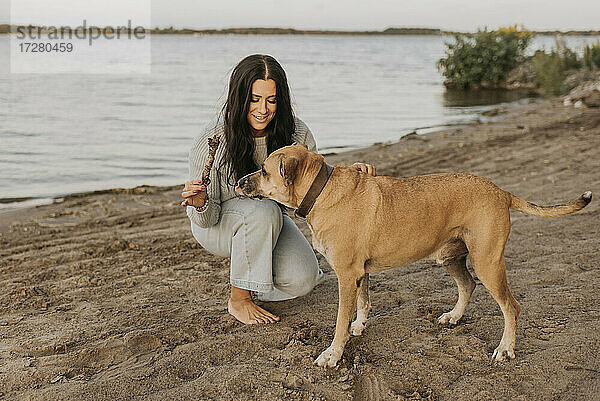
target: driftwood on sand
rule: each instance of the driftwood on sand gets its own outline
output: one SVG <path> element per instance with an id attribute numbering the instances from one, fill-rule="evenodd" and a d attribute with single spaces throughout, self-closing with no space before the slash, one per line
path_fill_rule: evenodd
<path id="1" fill-rule="evenodd" d="M 577 108 L 588 107 L 600 107 L 600 79 L 596 82 L 587 82 L 573 89 L 565 98 L 563 103 L 565 106 L 572 105 Z"/>

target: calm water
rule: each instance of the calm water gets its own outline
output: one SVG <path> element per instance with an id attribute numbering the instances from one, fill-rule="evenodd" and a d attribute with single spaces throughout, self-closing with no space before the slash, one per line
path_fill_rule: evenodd
<path id="1" fill-rule="evenodd" d="M 429 36 L 372 37 L 368 36 L 210 36 L 199 37 L 156 36 L 152 38 L 152 75 L 22 75 L 0 70 L 0 208 L 15 206 L 7 203 L 10 198 L 36 198 L 30 202 L 74 192 L 117 187 L 131 187 L 143 184 L 165 185 L 182 183 L 187 177 L 187 152 L 194 138 L 215 115 L 225 99 L 227 80 L 233 66 L 244 56 L 254 53 L 266 53 L 275 56 L 286 69 L 297 115 L 313 130 L 320 150 L 368 145 L 375 142 L 394 140 L 414 129 L 455 123 L 471 119 L 488 104 L 516 100 L 497 93 L 470 101 L 444 92 L 442 78 L 435 65 L 444 52 L 444 38 Z M 568 45 L 579 48 L 598 39 L 568 37 Z M 551 48 L 554 38 L 536 38 L 532 48 Z M 0 49 L 7 44 L 9 36 L 1 35 Z"/>

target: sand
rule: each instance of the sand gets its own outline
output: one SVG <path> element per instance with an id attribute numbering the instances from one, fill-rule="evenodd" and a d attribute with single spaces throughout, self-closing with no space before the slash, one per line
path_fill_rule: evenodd
<path id="1" fill-rule="evenodd" d="M 512 212 L 512 230 L 506 250 L 508 282 L 522 309 L 518 324 L 515 361 L 495 365 L 489 360 L 502 335 L 503 321 L 499 307 L 479 282 L 463 319 L 454 327 L 437 325 L 436 317 L 452 308 L 458 294 L 454 282 L 442 268 L 427 260 L 371 276 L 372 313 L 363 336 L 351 339 L 336 370 L 314 367 L 313 360 L 332 341 L 337 305 L 337 280 L 324 258 L 317 256 L 327 278 L 307 296 L 295 300 L 263 304 L 282 318 L 278 324 L 244 326 L 227 314 L 228 260 L 211 255 L 194 241 L 179 196 L 181 186 L 170 187 L 143 187 L 69 196 L 61 203 L 0 215 L 0 398 L 10 400 L 386 400 L 390 399 L 475 400 L 502 399 L 511 400 L 594 399 L 600 391 L 600 253 L 600 204 L 596 198 L 581 213 L 549 220 Z M 490 178 L 501 187 L 537 204 L 552 204 L 576 197 L 588 189 L 600 195 L 600 110 L 567 108 L 557 99 L 539 99 L 528 104 L 502 107 L 497 116 L 485 121 L 340 154 L 326 156 L 331 163 L 349 164 L 358 160 L 375 164 L 380 175 L 405 176 L 436 172 L 470 172 Z M 296 221 L 307 236 L 305 223 Z"/>

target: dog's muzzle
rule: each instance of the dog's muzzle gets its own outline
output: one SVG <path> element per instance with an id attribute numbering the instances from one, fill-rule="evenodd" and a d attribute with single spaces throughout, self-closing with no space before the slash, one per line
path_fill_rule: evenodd
<path id="1" fill-rule="evenodd" d="M 265 197 L 261 195 L 256 195 L 250 194 L 254 191 L 249 187 L 251 182 L 249 178 L 250 175 L 243 177 L 239 180 L 238 181 L 235 190 L 236 193 L 241 196 L 245 196 L 254 199 L 265 199 Z"/>

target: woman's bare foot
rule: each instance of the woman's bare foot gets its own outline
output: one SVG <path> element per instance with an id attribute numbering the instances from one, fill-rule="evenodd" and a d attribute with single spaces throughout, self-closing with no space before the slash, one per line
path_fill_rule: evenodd
<path id="1" fill-rule="evenodd" d="M 228 312 L 238 320 L 245 324 L 272 323 L 279 321 L 280 318 L 261 308 L 253 302 L 250 291 L 232 286 L 231 289 L 231 296 L 228 302 Z"/>

